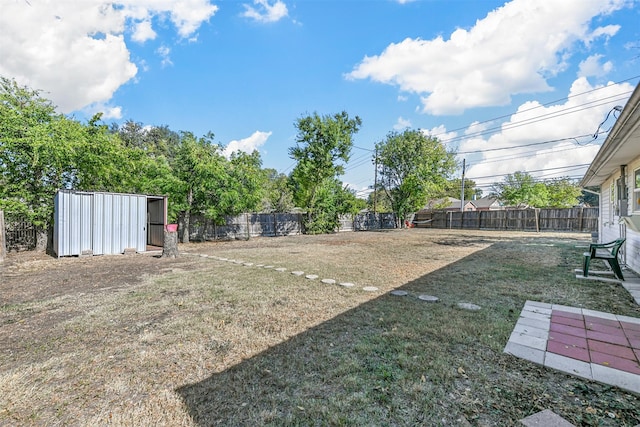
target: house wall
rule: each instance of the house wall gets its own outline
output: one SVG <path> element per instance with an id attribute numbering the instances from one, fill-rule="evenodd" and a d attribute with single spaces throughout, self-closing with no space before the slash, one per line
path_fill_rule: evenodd
<path id="1" fill-rule="evenodd" d="M 621 259 L 626 265 L 637 273 L 640 273 L 640 232 L 635 231 L 622 222 L 616 208 L 617 196 L 616 181 L 621 175 L 619 170 L 611 176 L 601 185 L 600 209 L 599 242 L 609 242 L 621 237 L 626 237 L 624 250 L 621 254 Z M 634 200 L 640 193 L 634 192 L 635 186 L 635 171 L 640 169 L 640 157 L 636 158 L 627 164 L 626 175 L 628 210 L 628 215 L 636 216 L 640 216 L 640 210 Z"/>

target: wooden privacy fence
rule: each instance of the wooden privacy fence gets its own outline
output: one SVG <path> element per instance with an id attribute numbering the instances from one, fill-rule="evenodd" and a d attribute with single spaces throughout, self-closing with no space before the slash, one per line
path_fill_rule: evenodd
<path id="1" fill-rule="evenodd" d="M 192 217 L 190 223 L 190 230 L 189 239 L 194 241 L 215 240 L 242 239 L 261 236 L 266 237 L 274 237 L 300 234 L 304 234 L 303 213 L 247 213 L 234 216 L 225 216 L 225 224 L 216 224 L 202 217 Z M 339 217 L 340 224 L 339 231 L 360 231 L 395 228 L 395 213 L 361 213 L 356 215 L 343 215 Z"/>
<path id="2" fill-rule="evenodd" d="M 508 230 L 537 231 L 557 231 L 594 232 L 598 231 L 598 208 L 579 208 L 555 209 L 513 209 L 489 211 L 468 211 L 464 212 L 438 211 L 424 211 L 416 213 L 414 220 L 415 226 L 419 228 L 442 228 Z"/>
<path id="3" fill-rule="evenodd" d="M 272 213 L 270 214 L 246 213 L 235 216 L 226 216 L 224 225 L 216 224 L 206 218 L 196 216 L 191 218 L 189 234 L 190 240 L 210 240 L 243 239 L 260 236 L 268 236 L 273 237 L 300 234 L 302 233 L 302 218 L 301 214 L 293 213 Z M 183 226 L 179 228 L 183 231 Z"/>

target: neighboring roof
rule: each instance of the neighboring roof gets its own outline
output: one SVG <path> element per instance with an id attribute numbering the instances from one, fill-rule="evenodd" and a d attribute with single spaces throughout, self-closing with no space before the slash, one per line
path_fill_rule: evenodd
<path id="1" fill-rule="evenodd" d="M 485 197 L 478 199 L 469 201 L 477 208 L 488 208 L 494 205 L 494 204 L 498 204 L 498 202 L 496 198 Z"/>
<path id="2" fill-rule="evenodd" d="M 610 176 L 620 169 L 620 165 L 626 165 L 632 160 L 640 155 L 640 110 L 638 107 L 640 104 L 640 83 L 635 89 L 602 146 L 586 172 L 580 184 L 582 187 L 595 186 L 599 186 Z"/>
<path id="3" fill-rule="evenodd" d="M 441 199 L 430 200 L 425 207 L 424 210 L 445 209 L 460 208 L 461 200 L 451 197 L 439 198 Z"/>

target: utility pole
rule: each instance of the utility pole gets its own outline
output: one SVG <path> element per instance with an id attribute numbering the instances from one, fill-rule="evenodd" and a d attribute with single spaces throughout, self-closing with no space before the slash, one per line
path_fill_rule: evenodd
<path id="1" fill-rule="evenodd" d="M 460 212 L 464 212 L 465 197 L 465 193 L 464 188 L 465 190 L 465 185 L 464 181 L 465 179 L 465 175 L 466 159 L 463 159 L 462 169 L 461 190 L 461 201 Z"/>
<path id="2" fill-rule="evenodd" d="M 374 186 L 373 199 L 374 205 L 373 210 L 375 215 L 377 212 L 377 168 L 378 164 L 377 151 L 377 145 L 375 149 L 374 159 L 374 163 L 375 167 L 374 172 Z"/>

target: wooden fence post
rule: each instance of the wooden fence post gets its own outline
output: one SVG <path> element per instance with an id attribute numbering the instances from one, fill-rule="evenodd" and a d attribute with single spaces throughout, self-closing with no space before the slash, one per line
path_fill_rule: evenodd
<path id="1" fill-rule="evenodd" d="M 583 230 L 583 221 L 584 211 L 584 207 L 581 207 L 580 209 L 579 218 L 579 222 L 578 226 L 579 232 L 582 232 Z"/>

